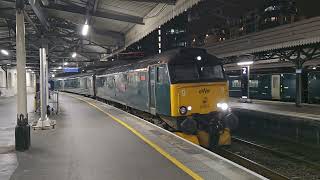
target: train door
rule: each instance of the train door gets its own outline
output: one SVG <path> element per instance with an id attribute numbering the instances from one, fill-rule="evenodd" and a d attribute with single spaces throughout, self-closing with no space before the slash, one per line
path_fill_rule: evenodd
<path id="1" fill-rule="evenodd" d="M 272 99 L 276 100 L 280 100 L 280 75 L 272 75 L 271 83 Z"/>
<path id="2" fill-rule="evenodd" d="M 155 110 L 156 102 L 156 96 L 155 98 L 156 91 L 155 93 L 156 89 L 156 66 L 150 66 L 149 69 L 149 103 L 150 113 L 152 114 L 156 114 L 156 108 Z"/>

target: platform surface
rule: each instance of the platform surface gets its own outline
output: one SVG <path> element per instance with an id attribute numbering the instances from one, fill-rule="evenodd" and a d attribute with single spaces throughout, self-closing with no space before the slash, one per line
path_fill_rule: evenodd
<path id="1" fill-rule="evenodd" d="M 0 97 L 0 180 L 5 180 L 10 178 L 10 176 L 13 172 L 17 166 L 17 157 L 14 151 L 14 130 L 16 123 L 17 118 L 16 103 L 16 97 Z M 33 94 L 28 94 L 28 106 L 27 104 L 29 116 L 30 114 L 31 115 L 33 110 Z"/>
<path id="2" fill-rule="evenodd" d="M 260 112 L 278 115 L 290 117 L 294 120 L 308 120 L 318 122 L 320 123 L 320 105 L 312 104 L 302 104 L 302 107 L 298 107 L 294 104 L 296 103 L 289 102 L 269 101 L 261 100 L 257 100 L 253 99 L 251 103 L 241 103 L 238 98 L 230 98 L 230 106 L 232 109 L 239 110 L 247 110 Z"/>
<path id="3" fill-rule="evenodd" d="M 57 126 L 55 130 L 37 131 L 32 131 L 31 147 L 29 151 L 11 153 L 7 158 L 6 164 L 0 166 L 2 172 L 4 167 L 10 167 L 15 169 L 12 176 L 9 171 L 4 171 L 11 176 L 11 180 L 54 180 L 58 179 L 75 180 L 81 180 L 110 179 L 114 180 L 135 179 L 192 179 L 191 172 L 204 179 L 264 179 L 264 178 L 236 164 L 222 158 L 200 147 L 193 145 L 170 133 L 116 108 L 94 100 L 80 96 L 72 95 L 76 98 L 61 94 L 60 99 L 61 114 L 55 117 L 57 122 Z M 114 118 L 118 119 L 148 140 L 158 148 L 153 147 L 126 127 L 115 120 Z M 168 157 L 162 154 L 167 153 Z M 159 149 L 163 151 L 161 154 Z M 171 160 L 175 159 L 175 163 Z"/>

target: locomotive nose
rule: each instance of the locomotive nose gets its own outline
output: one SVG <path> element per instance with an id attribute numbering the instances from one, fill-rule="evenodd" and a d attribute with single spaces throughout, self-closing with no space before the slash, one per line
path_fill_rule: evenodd
<path id="1" fill-rule="evenodd" d="M 228 90 L 226 82 L 216 82 L 212 83 L 197 83 L 179 84 L 175 84 L 171 85 L 171 110 L 172 116 L 189 116 L 195 114 L 206 114 L 219 111 L 221 109 L 227 110 L 228 108 L 226 103 L 228 98 Z"/>

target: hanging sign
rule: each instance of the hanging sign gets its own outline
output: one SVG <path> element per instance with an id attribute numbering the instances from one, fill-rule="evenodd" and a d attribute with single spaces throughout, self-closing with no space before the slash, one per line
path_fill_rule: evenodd
<path id="1" fill-rule="evenodd" d="M 248 76 L 249 74 L 248 70 L 249 72 L 249 67 L 242 67 L 241 70 L 241 92 L 242 96 L 247 96 L 248 94 L 248 90 L 249 80 Z"/>
<path id="2" fill-rule="evenodd" d="M 70 73 L 79 72 L 79 68 L 64 68 L 63 71 L 64 69 L 64 73 Z"/>

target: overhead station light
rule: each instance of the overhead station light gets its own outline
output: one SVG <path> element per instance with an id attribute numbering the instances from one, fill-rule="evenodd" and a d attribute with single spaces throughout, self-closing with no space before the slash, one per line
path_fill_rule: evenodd
<path id="1" fill-rule="evenodd" d="M 62 69 L 61 65 L 60 67 L 59 65 L 58 69 Z"/>
<path id="2" fill-rule="evenodd" d="M 77 55 L 77 53 L 75 52 L 72 53 L 72 58 L 75 58 Z"/>
<path id="3" fill-rule="evenodd" d="M 88 34 L 89 28 L 89 24 L 88 26 L 87 21 L 83 26 L 82 31 L 82 35 L 85 36 Z"/>
<path id="4" fill-rule="evenodd" d="M 55 74 L 50 75 L 52 76 L 53 79 L 55 76 Z"/>
<path id="5" fill-rule="evenodd" d="M 64 65 L 68 65 L 68 62 L 65 62 Z"/>
<path id="6" fill-rule="evenodd" d="M 8 56 L 9 54 L 9 52 L 7 50 L 1 49 L 1 53 L 4 55 Z"/>
<path id="7" fill-rule="evenodd" d="M 246 61 L 244 62 L 238 62 L 237 65 L 240 66 L 250 65 L 253 64 L 253 61 Z"/>

